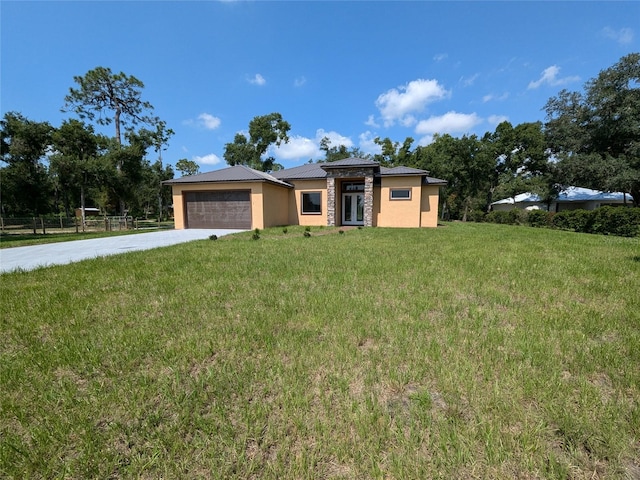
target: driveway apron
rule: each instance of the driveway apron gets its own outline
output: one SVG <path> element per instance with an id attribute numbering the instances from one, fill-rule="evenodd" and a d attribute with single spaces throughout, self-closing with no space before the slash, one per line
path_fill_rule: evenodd
<path id="1" fill-rule="evenodd" d="M 11 248 L 0 249 L 0 272 L 10 272 L 16 270 L 31 270 L 40 267 L 72 263 L 87 259 L 95 258 L 133 251 L 137 251 L 173 245 L 196 240 L 206 239 L 213 235 L 221 236 L 242 231 L 243 230 L 205 229 L 187 229 L 185 230 L 170 230 L 82 240 Z"/>

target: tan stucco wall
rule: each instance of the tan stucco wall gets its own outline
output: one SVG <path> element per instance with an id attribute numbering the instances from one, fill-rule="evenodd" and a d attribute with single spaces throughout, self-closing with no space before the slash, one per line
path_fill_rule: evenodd
<path id="1" fill-rule="evenodd" d="M 421 181 L 421 177 L 415 176 L 411 177 L 383 177 L 381 181 L 381 186 L 374 189 L 374 226 L 387 227 L 421 227 L 421 221 L 422 192 Z M 411 199 L 405 200 L 390 200 L 390 190 L 396 188 L 411 188 Z"/>
<path id="2" fill-rule="evenodd" d="M 256 228 L 264 228 L 289 225 L 289 196 L 291 189 L 281 187 L 267 183 L 263 183 L 262 193 L 263 215 L 263 227 Z"/>
<path id="3" fill-rule="evenodd" d="M 327 226 L 327 181 L 323 179 L 321 180 L 297 180 L 288 182 L 294 185 L 294 189 L 289 191 L 289 211 L 288 222 L 290 225 Z M 302 214 L 302 192 L 317 192 L 321 192 L 321 214 Z"/>
<path id="4" fill-rule="evenodd" d="M 438 220 L 439 186 L 427 185 L 422 185 L 421 212 L 421 227 L 429 227 L 433 228 L 437 227 Z"/>
<path id="5" fill-rule="evenodd" d="M 218 183 L 176 184 L 172 185 L 172 194 L 173 200 L 175 229 L 185 229 L 185 212 L 183 198 L 183 192 L 192 191 L 208 191 L 231 190 L 251 190 L 251 196 L 252 222 L 252 228 L 264 228 L 263 197 L 263 183 L 257 182 L 232 182 L 228 183 Z"/>

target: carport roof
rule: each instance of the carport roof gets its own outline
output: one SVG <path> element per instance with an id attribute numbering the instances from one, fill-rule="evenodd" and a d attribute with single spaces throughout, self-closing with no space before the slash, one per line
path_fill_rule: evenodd
<path id="1" fill-rule="evenodd" d="M 200 174 L 187 176 L 163 182 L 165 185 L 202 183 L 235 182 L 253 182 L 258 181 L 271 183 L 288 188 L 292 188 L 291 184 L 278 179 L 271 175 L 265 172 L 259 171 L 243 165 L 237 165 L 222 169 Z"/>

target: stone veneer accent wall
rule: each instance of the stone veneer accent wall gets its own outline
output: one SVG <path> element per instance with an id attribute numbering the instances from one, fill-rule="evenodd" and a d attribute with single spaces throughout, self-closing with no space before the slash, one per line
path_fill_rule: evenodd
<path id="1" fill-rule="evenodd" d="M 335 226 L 338 224 L 339 212 L 336 211 L 336 178 L 353 179 L 364 178 L 365 183 L 364 198 L 364 226 L 373 226 L 373 189 L 374 171 L 373 167 L 368 168 L 335 168 L 327 169 L 327 226 Z"/>
<path id="2" fill-rule="evenodd" d="M 365 177 L 364 204 L 364 226 L 373 226 L 373 186 L 374 182 L 373 175 L 369 175 Z"/>
<path id="3" fill-rule="evenodd" d="M 331 177 L 327 177 L 327 226 L 336 226 L 336 197 L 335 178 Z"/>

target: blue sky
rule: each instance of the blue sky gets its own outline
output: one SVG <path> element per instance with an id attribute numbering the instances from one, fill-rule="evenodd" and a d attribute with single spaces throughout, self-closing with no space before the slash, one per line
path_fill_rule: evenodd
<path id="1" fill-rule="evenodd" d="M 198 162 L 202 172 L 224 167 L 224 147 L 239 132 L 246 131 L 251 118 L 277 111 L 291 124 L 290 143 L 273 152 L 278 162 L 289 168 L 322 157 L 318 142 L 327 135 L 335 146 L 341 143 L 375 154 L 377 136 L 401 142 L 410 135 L 417 145 L 429 143 L 434 133 L 482 135 L 504 119 L 516 124 L 544 119 L 544 104 L 562 89 L 581 90 L 585 82 L 629 53 L 640 51 L 640 2 L 434 2 L 328 1 L 324 2 L 210 1 L 91 1 L 1 1 L 0 112 L 18 111 L 31 120 L 47 121 L 56 126 L 71 115 L 59 112 L 74 78 L 100 65 L 139 78 L 145 85 L 142 98 L 154 104 L 156 114 L 176 132 L 162 158 L 172 165 L 182 157 Z"/>

